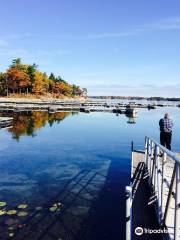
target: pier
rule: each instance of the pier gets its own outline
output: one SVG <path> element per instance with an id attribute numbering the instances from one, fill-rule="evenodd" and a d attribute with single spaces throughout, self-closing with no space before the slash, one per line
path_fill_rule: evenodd
<path id="1" fill-rule="evenodd" d="M 134 114 L 137 109 L 144 108 L 151 110 L 149 109 L 155 109 L 157 106 L 153 104 L 138 104 L 133 102 L 125 103 L 120 102 L 114 103 L 109 103 L 105 101 L 98 101 L 80 100 L 82 101 L 74 100 L 61 100 L 51 99 L 47 100 L 37 99 L 30 100 L 30 99 L 25 100 L 24 98 L 23 100 L 17 99 L 18 100 L 12 99 L 1 99 L 0 104 L 0 110 L 10 110 L 15 112 L 26 111 L 47 111 L 51 112 L 66 111 L 72 111 L 93 112 L 110 112 L 122 114 L 123 113 L 128 114 Z"/>
<path id="2" fill-rule="evenodd" d="M 13 118 L 9 117 L 0 117 L 0 130 L 2 128 L 6 128 L 11 126 L 12 124 Z"/>
<path id="3" fill-rule="evenodd" d="M 145 146 L 145 151 L 139 151 L 132 149 L 131 176 L 131 182 L 130 186 L 126 187 L 127 200 L 126 201 L 126 240 L 147 239 L 159 240 L 163 239 L 176 240 L 180 240 L 180 167 L 180 155 L 172 152 L 168 150 L 158 143 L 150 138 L 146 137 Z M 159 233 L 148 233 L 148 229 L 155 230 L 159 230 Z"/>

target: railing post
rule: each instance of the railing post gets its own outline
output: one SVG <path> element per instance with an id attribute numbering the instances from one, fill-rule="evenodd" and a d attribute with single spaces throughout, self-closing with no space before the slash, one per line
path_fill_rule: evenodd
<path id="1" fill-rule="evenodd" d="M 173 239 L 178 240 L 180 239 L 180 164 L 177 164 L 176 169 L 176 185 L 175 202 L 175 238 Z"/>
<path id="2" fill-rule="evenodd" d="M 126 186 L 125 193 L 126 191 L 126 240 L 131 240 L 131 224 L 132 218 L 131 220 L 132 204 L 132 188 L 130 186 Z"/>
<path id="3" fill-rule="evenodd" d="M 161 221 L 162 210 L 161 203 L 162 203 L 161 196 L 162 198 L 161 194 L 161 190 L 162 186 L 161 178 L 162 174 L 161 176 L 160 161 L 159 156 L 160 150 L 158 146 L 156 146 L 156 157 L 157 169 L 156 174 L 157 172 L 156 184 L 157 182 L 157 189 L 158 205 L 159 221 L 160 223 Z"/>
<path id="4" fill-rule="evenodd" d="M 153 144 L 151 140 L 150 141 L 150 164 L 149 162 L 150 166 L 149 168 L 150 172 L 150 179 L 152 183 L 152 163 L 153 149 Z"/>
<path id="5" fill-rule="evenodd" d="M 167 228 L 170 238 L 176 240 L 180 240 L 180 158 L 176 156 L 176 154 L 170 151 L 161 145 L 157 142 L 147 137 L 146 136 L 145 147 L 145 159 L 148 169 L 150 177 L 150 185 L 151 183 L 154 191 L 155 191 L 157 198 L 156 206 L 158 211 L 157 212 L 158 219 L 161 226 Z M 172 168 L 172 161 L 174 162 L 174 166 Z M 158 153 L 162 152 L 162 154 Z"/>
<path id="6" fill-rule="evenodd" d="M 167 156 L 167 155 L 164 151 L 162 161 L 162 168 L 161 183 L 161 222 L 162 222 L 164 215 L 165 208 L 163 199 L 164 189 L 164 183 L 165 185 L 164 180 L 164 175 L 165 177 L 164 168 L 166 162 Z"/>
<path id="7" fill-rule="evenodd" d="M 145 160 L 146 166 L 148 169 L 148 161 L 149 147 L 149 140 L 146 136 L 145 141 Z"/>
<path id="8" fill-rule="evenodd" d="M 154 182 L 153 185 L 154 183 L 155 196 L 157 192 L 157 145 L 155 145 L 154 152 L 154 160 L 153 158 L 154 164 Z"/>
<path id="9" fill-rule="evenodd" d="M 133 165 L 134 167 L 134 162 L 133 164 L 134 160 L 134 152 L 133 154 L 134 149 L 133 140 L 131 143 L 131 180 L 132 180 L 134 172 Z"/>

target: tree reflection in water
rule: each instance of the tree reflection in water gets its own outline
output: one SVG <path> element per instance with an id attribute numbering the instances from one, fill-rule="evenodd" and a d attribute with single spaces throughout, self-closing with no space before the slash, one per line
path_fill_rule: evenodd
<path id="1" fill-rule="evenodd" d="M 47 124 L 49 124 L 50 128 L 52 126 L 54 122 L 59 123 L 68 116 L 73 115 L 71 114 L 76 114 L 78 113 L 66 112 L 60 112 L 50 113 L 47 111 L 35 111 L 29 112 L 31 111 L 27 112 L 1 112 L 1 116 L 8 116 L 13 117 L 13 122 L 12 127 L 7 130 L 11 133 L 12 133 L 12 137 L 17 140 L 19 140 L 21 136 L 25 136 L 25 135 L 34 137 L 37 130 L 43 127 Z"/>

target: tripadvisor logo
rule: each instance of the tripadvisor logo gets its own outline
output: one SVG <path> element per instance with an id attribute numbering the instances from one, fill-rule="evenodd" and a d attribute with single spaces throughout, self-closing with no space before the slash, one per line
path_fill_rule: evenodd
<path id="1" fill-rule="evenodd" d="M 141 227 L 136 227 L 135 232 L 135 234 L 139 236 L 143 234 L 143 228 Z"/>
<path id="2" fill-rule="evenodd" d="M 136 227 L 135 230 L 135 234 L 139 236 L 143 234 L 164 234 L 162 233 L 167 234 L 168 232 L 168 230 L 164 228 L 165 229 L 153 229 L 138 227 Z"/>

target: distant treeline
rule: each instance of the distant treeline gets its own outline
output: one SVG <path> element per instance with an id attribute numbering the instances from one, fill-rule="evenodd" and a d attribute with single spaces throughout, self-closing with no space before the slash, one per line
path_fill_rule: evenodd
<path id="1" fill-rule="evenodd" d="M 66 96 L 70 97 L 77 96 L 81 96 L 87 92 L 86 88 L 82 89 L 74 84 L 70 84 L 59 76 L 55 76 L 52 72 L 49 76 L 44 72 L 39 71 L 37 64 L 33 63 L 32 65 L 22 63 L 20 58 L 12 60 L 12 64 L 9 67 L 5 72 L 0 72 L 0 96 L 6 96 L 10 94 L 27 94 L 42 95 L 51 94 L 54 96 Z"/>
<path id="2" fill-rule="evenodd" d="M 146 97 L 130 96 L 88 96 L 89 98 L 100 99 L 118 99 L 133 100 L 141 100 L 156 101 L 180 101 L 180 98 L 176 98 L 174 97 L 170 98 L 162 97 Z"/>

